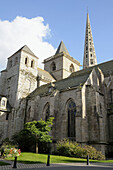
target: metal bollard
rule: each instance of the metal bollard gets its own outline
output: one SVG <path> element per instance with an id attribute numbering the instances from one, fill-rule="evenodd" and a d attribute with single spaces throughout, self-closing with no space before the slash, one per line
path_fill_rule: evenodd
<path id="1" fill-rule="evenodd" d="M 50 166 L 50 155 L 48 155 L 47 164 L 46 166 Z"/>
<path id="2" fill-rule="evenodd" d="M 16 163 L 17 165 L 17 156 L 15 156 L 13 168 L 17 168 Z"/>
<path id="3" fill-rule="evenodd" d="M 89 165 L 89 155 L 87 155 L 87 165 Z"/>

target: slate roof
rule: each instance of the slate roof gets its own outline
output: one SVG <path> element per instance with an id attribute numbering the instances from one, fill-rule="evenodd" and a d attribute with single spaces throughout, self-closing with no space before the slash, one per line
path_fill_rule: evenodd
<path id="1" fill-rule="evenodd" d="M 37 58 L 38 58 L 30 49 L 27 45 L 24 45 L 24 46 L 19 49 L 19 50 L 9 57 L 9 58 L 16 54 L 17 53 L 23 50 L 24 51 L 36 57 Z"/>
<path id="2" fill-rule="evenodd" d="M 65 56 L 66 57 L 73 62 L 80 66 L 80 62 L 75 59 L 72 57 L 70 55 L 68 51 L 63 42 L 62 40 L 61 42 L 55 54 L 55 55 L 52 56 L 44 60 L 43 63 L 45 63 L 49 61 L 53 60 L 58 57 Z"/>
<path id="3" fill-rule="evenodd" d="M 86 82 L 90 74 L 94 67 L 96 71 L 98 67 L 101 69 L 105 76 L 106 77 L 112 72 L 113 74 L 113 60 L 100 64 L 96 65 L 97 66 L 89 67 L 89 68 L 78 71 L 71 74 L 68 78 L 64 79 L 54 82 L 52 83 L 54 84 L 56 89 L 60 91 L 71 88 L 81 86 Z M 47 95 L 49 92 L 49 88 L 51 85 L 51 83 L 44 85 L 38 88 L 29 95 L 28 97 L 32 97 L 31 98 L 37 95 Z"/>
<path id="4" fill-rule="evenodd" d="M 84 84 L 88 78 L 91 72 L 92 71 L 89 71 L 85 74 L 83 73 L 76 76 L 70 77 L 67 78 L 56 82 L 55 85 L 55 87 L 59 90 L 61 90 L 74 87 L 80 86 Z"/>
<path id="5" fill-rule="evenodd" d="M 113 60 L 110 61 L 96 65 L 82 70 L 75 72 L 70 75 L 70 77 L 76 76 L 80 74 L 85 74 L 90 71 L 91 71 L 94 67 L 96 71 L 98 67 L 101 69 L 105 77 L 110 76 L 108 75 L 113 74 Z"/>
<path id="6" fill-rule="evenodd" d="M 45 96 L 48 91 L 48 89 L 50 85 L 50 84 L 51 83 L 47 84 L 41 86 L 33 91 L 27 98 L 31 98 L 35 96 L 45 94 Z"/>
<path id="7" fill-rule="evenodd" d="M 64 52 L 69 55 L 69 53 L 66 47 L 67 46 L 65 46 L 63 41 L 61 41 L 61 42 L 55 54 L 55 55 L 60 53 L 63 52 Z"/>
<path id="8" fill-rule="evenodd" d="M 79 76 L 69 77 L 68 78 L 61 80 L 57 81 L 52 83 L 53 84 L 55 85 L 55 89 L 58 89 L 56 90 L 60 91 L 68 89 L 75 87 L 81 86 L 85 83 L 88 78 L 90 73 L 92 72 L 90 71 L 88 71 L 85 75 L 84 73 L 77 75 Z M 27 97 L 33 97 L 37 95 L 47 95 L 49 92 L 49 88 L 51 87 L 51 83 L 50 83 L 45 85 L 44 85 L 38 88 Z"/>
<path id="9" fill-rule="evenodd" d="M 27 45 L 25 45 L 20 49 L 22 50 L 29 53 L 30 54 L 34 56 L 36 56 L 30 49 Z"/>
<path id="10" fill-rule="evenodd" d="M 49 79 L 50 80 L 55 80 L 50 73 L 45 70 L 41 69 L 42 68 L 37 68 L 38 70 L 38 74 L 39 76 L 43 76 Z"/>

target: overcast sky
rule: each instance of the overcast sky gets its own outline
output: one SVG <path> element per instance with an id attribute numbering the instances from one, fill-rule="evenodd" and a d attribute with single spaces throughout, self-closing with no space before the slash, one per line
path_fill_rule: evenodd
<path id="1" fill-rule="evenodd" d="M 78 60 L 82 65 L 83 61 L 84 44 L 85 34 L 86 21 L 87 7 L 89 14 L 90 20 L 94 42 L 97 59 L 98 63 L 104 62 L 113 59 L 113 51 L 112 53 L 113 45 L 113 0 L 0 0 L 0 70 L 5 69 L 8 57 L 10 56 L 20 48 L 24 45 L 28 45 L 31 50 L 39 57 L 39 67 L 43 67 L 42 66 L 41 62 L 46 58 L 54 54 L 61 40 L 63 40 L 71 56 Z"/>

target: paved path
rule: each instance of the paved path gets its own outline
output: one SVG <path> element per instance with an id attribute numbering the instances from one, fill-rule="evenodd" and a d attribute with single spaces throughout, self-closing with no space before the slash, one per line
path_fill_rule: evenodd
<path id="1" fill-rule="evenodd" d="M 46 170 L 58 170 L 56 169 L 61 170 L 92 170 L 90 169 L 95 170 L 108 170 L 113 169 L 113 163 L 93 163 L 88 166 L 87 167 L 86 163 L 63 163 L 55 164 L 51 164 L 50 167 L 47 167 L 46 164 L 29 164 L 17 163 L 17 169 L 24 170 L 35 170 L 39 169 L 37 170 L 42 170 L 46 168 L 48 169 Z M 0 166 L 0 170 L 13 170 L 15 169 L 11 167 L 13 167 L 13 161 L 0 160 L 1 161 L 6 162 L 12 164 L 10 165 Z"/>
<path id="2" fill-rule="evenodd" d="M 110 170 L 111 169 L 112 170 L 112 168 L 108 168 L 104 167 L 105 168 L 101 167 L 90 167 L 92 166 L 87 167 L 75 166 L 70 166 L 72 167 L 69 166 L 67 167 L 50 167 L 46 169 L 49 170 Z M 40 168 L 38 169 L 28 169 L 31 170 L 45 170 L 45 168 Z M 21 170 L 25 170 L 27 169 L 23 169 Z"/>

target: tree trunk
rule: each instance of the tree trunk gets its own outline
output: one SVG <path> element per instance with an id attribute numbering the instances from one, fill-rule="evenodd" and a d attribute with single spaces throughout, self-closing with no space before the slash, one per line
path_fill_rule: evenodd
<path id="1" fill-rule="evenodd" d="M 38 153 L 38 142 L 36 140 L 36 153 Z"/>

